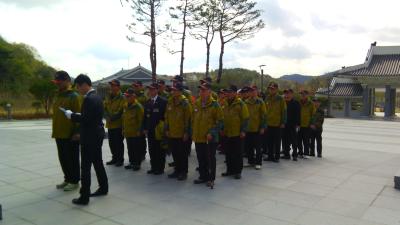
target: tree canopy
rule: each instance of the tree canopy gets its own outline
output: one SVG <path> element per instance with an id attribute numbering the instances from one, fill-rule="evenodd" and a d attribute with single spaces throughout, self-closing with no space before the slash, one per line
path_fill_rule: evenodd
<path id="1" fill-rule="evenodd" d="M 0 36 L 0 93 L 11 93 L 15 94 L 22 93 L 26 93 L 34 80 L 41 79 L 50 79 L 56 71 L 53 68 L 47 65 L 40 57 L 36 50 L 32 47 L 28 45 L 20 43 L 10 43 Z"/>

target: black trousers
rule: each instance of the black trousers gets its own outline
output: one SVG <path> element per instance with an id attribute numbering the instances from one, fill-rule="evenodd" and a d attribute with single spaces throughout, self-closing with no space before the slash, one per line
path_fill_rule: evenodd
<path id="1" fill-rule="evenodd" d="M 310 151 L 310 155 L 315 155 L 315 141 L 317 144 L 317 153 L 318 155 L 322 155 L 322 131 L 321 129 L 317 129 L 315 130 L 311 130 L 311 136 Z"/>
<path id="2" fill-rule="evenodd" d="M 188 140 L 184 142 L 184 148 L 187 153 L 188 157 L 191 153 L 192 141 L 191 137 L 190 136 Z"/>
<path id="3" fill-rule="evenodd" d="M 106 172 L 103 164 L 102 155 L 102 151 L 103 137 L 94 137 L 89 141 L 85 141 L 81 146 L 81 172 L 82 176 L 81 181 L 81 187 L 80 191 L 81 197 L 85 198 L 89 198 L 90 194 L 91 178 L 91 166 L 93 165 L 97 178 L 100 189 L 104 191 L 108 191 L 108 180 Z"/>
<path id="4" fill-rule="evenodd" d="M 242 144 L 242 139 L 238 136 L 236 137 L 226 137 L 225 152 L 227 168 L 227 172 L 231 174 L 241 174 L 243 167 L 243 160 L 242 151 L 243 153 Z"/>
<path id="5" fill-rule="evenodd" d="M 274 127 L 268 126 L 267 131 L 267 142 L 268 154 L 268 158 L 272 160 L 279 160 L 280 156 L 281 142 L 281 135 L 282 129 L 279 127 Z"/>
<path id="6" fill-rule="evenodd" d="M 267 129 L 263 135 L 261 135 L 261 143 L 262 153 L 264 154 L 268 154 L 268 146 L 267 139 L 268 141 Z"/>
<path id="7" fill-rule="evenodd" d="M 262 159 L 261 140 L 261 135 L 257 132 L 248 132 L 247 134 L 246 132 L 245 145 L 245 149 L 247 154 L 248 162 L 249 164 L 254 165 L 254 164 L 258 165 L 262 165 Z"/>
<path id="8" fill-rule="evenodd" d="M 64 174 L 64 181 L 68 183 L 76 184 L 79 182 L 80 178 L 79 152 L 79 141 L 73 141 L 70 139 L 56 139 L 56 143 L 58 152 L 58 155 L 62 170 Z"/>
<path id="9" fill-rule="evenodd" d="M 310 128 L 306 127 L 301 127 L 299 132 L 298 139 L 298 143 L 299 155 L 309 155 L 310 151 L 309 152 L 310 148 Z"/>
<path id="10" fill-rule="evenodd" d="M 146 152 L 146 146 L 145 137 L 143 136 L 139 137 L 127 137 L 126 139 L 128 151 L 128 155 L 130 164 L 137 165 L 139 165 L 140 167 L 143 158 Z"/>
<path id="11" fill-rule="evenodd" d="M 112 155 L 112 159 L 115 161 L 119 162 L 123 162 L 124 160 L 124 145 L 123 141 L 124 139 L 122 132 L 122 128 L 115 128 L 113 129 L 108 129 L 108 135 L 109 145 Z"/>
<path id="12" fill-rule="evenodd" d="M 173 157 L 175 164 L 175 173 L 182 174 L 187 174 L 188 172 L 188 158 L 187 143 L 182 140 L 184 139 L 180 138 L 169 138 L 168 141 L 168 146 L 173 156 Z"/>
<path id="13" fill-rule="evenodd" d="M 214 181 L 216 176 L 216 153 L 217 143 L 195 143 L 195 147 L 199 166 L 199 172 L 200 176 L 199 179 L 201 180 Z"/>
<path id="14" fill-rule="evenodd" d="M 298 146 L 298 135 L 295 126 L 286 125 L 284 129 L 283 128 L 282 141 L 283 151 L 285 156 L 290 156 L 290 149 L 292 149 L 292 156 L 293 158 L 297 158 L 298 154 L 297 150 Z"/>
<path id="15" fill-rule="evenodd" d="M 166 153 L 164 149 L 161 148 L 161 141 L 156 140 L 155 137 L 148 137 L 148 143 L 150 158 L 151 170 L 158 172 L 163 172 L 165 168 Z"/>

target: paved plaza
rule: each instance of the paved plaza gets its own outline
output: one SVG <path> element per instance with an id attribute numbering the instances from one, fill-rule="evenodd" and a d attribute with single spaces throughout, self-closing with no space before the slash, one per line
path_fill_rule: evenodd
<path id="1" fill-rule="evenodd" d="M 0 225 L 25 225 L 29 224 L 46 225 L 82 225 L 86 224 L 101 225 L 131 224 L 190 225 L 212 224 L 241 225 L 290 225 L 294 224 L 309 225 L 361 225 L 400 224 L 400 191 L 393 189 L 393 177 L 400 168 L 400 122 L 335 119 L 327 119 L 323 136 L 323 158 L 301 159 L 297 162 L 281 160 L 279 164 L 265 162 L 261 171 L 244 168 L 242 181 L 220 177 L 225 168 L 222 155 L 218 155 L 218 163 L 216 185 L 214 191 L 202 185 L 194 185 L 192 181 L 198 176 L 195 170 L 197 163 L 194 153 L 190 157 L 190 170 L 189 179 L 185 182 L 168 179 L 166 175 L 161 176 L 147 175 L 146 171 L 149 166 L 148 157 L 140 172 L 127 171 L 123 168 L 106 166 L 110 182 L 110 191 L 108 196 L 91 199 L 89 206 L 79 207 L 72 205 L 71 199 L 78 196 L 78 191 L 66 192 L 55 189 L 55 184 L 63 181 L 54 142 L 50 137 L 50 120 L 32 121 L 0 122 L 0 203 L 3 207 L 3 218 Z M 103 148 L 104 160 L 111 158 L 106 140 Z M 97 181 L 93 179 L 92 190 L 96 189 Z"/>

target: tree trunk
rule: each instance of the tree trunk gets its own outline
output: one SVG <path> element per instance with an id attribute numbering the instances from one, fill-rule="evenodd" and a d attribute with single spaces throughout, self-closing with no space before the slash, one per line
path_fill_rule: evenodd
<path id="1" fill-rule="evenodd" d="M 211 43 L 209 43 L 206 41 L 207 52 L 206 59 L 206 71 L 205 76 L 206 78 L 210 76 L 209 73 L 209 69 L 210 53 L 210 49 Z"/>
<path id="2" fill-rule="evenodd" d="M 152 71 L 152 78 L 153 82 L 156 82 L 156 68 L 157 64 L 156 55 L 156 40 L 155 21 L 155 5 L 154 0 L 153 0 L 149 3 L 151 3 L 150 7 L 151 9 L 151 29 L 150 33 L 151 37 L 150 54 L 151 67 Z"/>
<path id="3" fill-rule="evenodd" d="M 223 65 L 224 46 L 225 45 L 224 40 L 224 38 L 221 30 L 219 31 L 220 33 L 221 47 L 220 51 L 219 62 L 219 67 L 217 79 L 217 83 L 220 83 L 222 75 Z"/>
<path id="4" fill-rule="evenodd" d="M 181 54 L 180 71 L 180 76 L 183 76 L 184 57 L 184 53 L 185 45 L 186 34 L 187 22 L 186 23 L 187 8 L 188 0 L 185 1 L 185 6 L 183 14 L 183 29 L 181 47 Z"/>

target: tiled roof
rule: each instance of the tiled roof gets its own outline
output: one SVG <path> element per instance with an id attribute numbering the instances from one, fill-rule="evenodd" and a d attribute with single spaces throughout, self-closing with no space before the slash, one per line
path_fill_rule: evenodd
<path id="1" fill-rule="evenodd" d="M 112 75 L 102 79 L 95 82 L 93 83 L 96 85 L 102 83 L 107 83 L 115 79 L 119 80 L 122 84 L 130 84 L 134 82 L 135 81 L 141 81 L 145 83 L 147 82 L 151 82 L 152 80 L 151 71 L 150 71 L 139 65 L 139 66 L 136 67 L 132 69 L 127 70 L 123 70 L 123 69 Z"/>
<path id="2" fill-rule="evenodd" d="M 338 75 L 343 75 L 366 76 L 400 76 L 400 55 L 375 55 L 372 59 L 368 66 L 360 68 L 354 70 L 342 71 L 340 70 L 335 73 Z"/>
<path id="3" fill-rule="evenodd" d="M 345 97 L 361 97 L 363 94 L 363 89 L 360 83 L 357 82 L 351 79 L 335 78 L 334 77 L 331 84 L 329 89 L 327 88 L 322 88 L 318 89 L 317 94 L 326 95 L 336 96 Z"/>
<path id="4" fill-rule="evenodd" d="M 357 65 L 348 67 L 344 67 L 340 70 L 329 73 L 331 75 L 358 76 L 378 77 L 385 76 L 400 76 L 400 46 L 380 46 L 372 45 L 367 55 L 365 62 L 362 64 Z"/>

